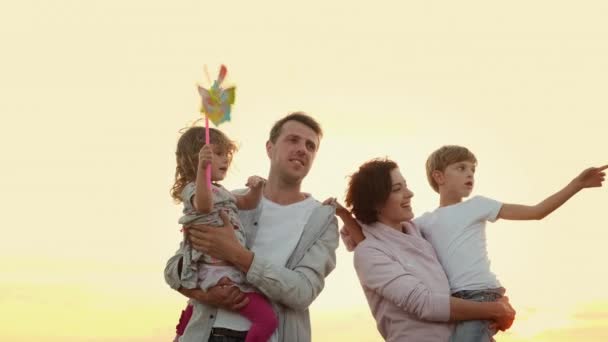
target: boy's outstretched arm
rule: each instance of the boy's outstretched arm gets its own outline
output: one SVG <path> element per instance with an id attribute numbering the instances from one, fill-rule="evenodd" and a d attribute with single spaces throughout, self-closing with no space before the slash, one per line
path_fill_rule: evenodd
<path id="1" fill-rule="evenodd" d="M 264 185 L 266 181 L 264 178 L 257 176 L 250 176 L 245 186 L 249 187 L 249 191 L 243 195 L 235 195 L 237 208 L 240 210 L 252 210 L 256 208 L 262 196 L 263 190 Z"/>
<path id="2" fill-rule="evenodd" d="M 199 160 L 196 178 L 196 190 L 193 202 L 197 212 L 207 214 L 211 212 L 213 208 L 213 195 L 212 190 L 206 180 L 206 171 L 207 165 L 211 165 L 213 152 L 212 151 L 212 145 L 208 144 L 203 146 L 199 152 Z"/>
<path id="3" fill-rule="evenodd" d="M 502 219 L 513 220 L 539 220 L 544 218 L 558 208 L 568 200 L 575 194 L 584 188 L 601 187 L 606 175 L 603 171 L 608 168 L 608 164 L 601 167 L 592 167 L 585 170 L 561 190 L 534 206 L 530 206 L 513 204 L 504 204 L 499 212 L 498 217 Z"/>

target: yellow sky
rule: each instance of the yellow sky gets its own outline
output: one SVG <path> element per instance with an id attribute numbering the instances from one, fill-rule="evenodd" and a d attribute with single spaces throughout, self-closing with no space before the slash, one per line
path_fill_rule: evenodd
<path id="1" fill-rule="evenodd" d="M 559 189 L 586 167 L 608 163 L 605 138 L 608 119 L 605 92 L 608 75 L 608 5 L 602 1 L 516 1 L 504 2 L 472 1 L 379 1 L 356 4 L 351 1 L 262 2 L 146 1 L 19 1 L 0 4 L 0 91 L 0 151 L 2 156 L 0 238 L 0 303 L 3 313 L 0 341 L 167 341 L 171 335 L 184 299 L 163 284 L 163 263 L 178 246 L 180 207 L 171 202 L 168 191 L 175 166 L 173 156 L 178 130 L 197 118 L 198 101 L 195 84 L 204 80 L 203 65 L 208 64 L 213 74 L 221 62 L 229 67 L 229 78 L 238 86 L 233 121 L 219 127 L 242 145 L 224 185 L 239 188 L 250 174 L 266 175 L 268 165 L 263 146 L 272 122 L 290 111 L 305 110 L 320 120 L 326 133 L 317 160 L 303 187 L 319 199 L 343 195 L 347 175 L 368 158 L 387 156 L 397 161 L 416 196 L 413 203 L 417 214 L 435 208 L 438 199 L 426 183 L 423 164 L 428 154 L 443 144 L 463 144 L 476 153 L 479 163 L 475 193 L 508 202 L 532 204 Z M 538 222 L 500 222 L 488 225 L 489 251 L 495 269 L 519 314 L 510 333 L 498 336 L 498 341 L 605 341 L 608 337 L 608 277 L 605 273 L 608 190 L 594 189 L 580 193 L 556 213 Z M 339 247 L 337 267 L 312 309 L 314 341 L 380 341 L 352 266 L 352 255 Z"/>

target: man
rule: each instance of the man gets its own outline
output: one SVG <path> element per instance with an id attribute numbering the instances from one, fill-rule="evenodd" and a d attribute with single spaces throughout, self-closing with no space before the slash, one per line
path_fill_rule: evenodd
<path id="1" fill-rule="evenodd" d="M 245 273 L 248 282 L 270 299 L 278 317 L 279 325 L 271 341 L 307 342 L 311 340 L 311 331 L 308 307 L 323 289 L 325 277 L 335 268 L 336 260 L 335 251 L 338 245 L 338 233 L 334 207 L 323 206 L 310 195 L 301 191 L 301 182 L 309 172 L 319 147 L 322 130 L 316 121 L 305 113 L 295 112 L 274 123 L 265 147 L 271 164 L 262 199 L 256 209 L 238 214 L 247 236 L 247 250 L 236 241 L 232 226 L 224 216 L 224 227 L 193 226 L 188 229 L 190 240 L 194 248 L 213 257 L 227 261 Z M 185 289 L 180 287 L 179 276 L 181 265 L 181 254 L 180 251 L 168 261 L 164 276 L 168 284 L 193 300 L 193 314 L 180 341 L 214 342 L 219 341 L 244 341 L 250 322 L 234 312 L 248 303 L 241 292 L 227 281 L 205 292 L 199 289 Z"/>

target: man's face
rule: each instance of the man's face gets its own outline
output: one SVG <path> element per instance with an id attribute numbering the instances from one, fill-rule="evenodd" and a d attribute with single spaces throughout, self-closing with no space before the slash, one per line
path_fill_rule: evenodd
<path id="1" fill-rule="evenodd" d="M 291 120 L 284 123 L 282 127 L 275 143 L 269 141 L 266 146 L 268 155 L 271 162 L 271 173 L 277 174 L 284 181 L 291 184 L 296 183 L 300 183 L 309 171 L 315 158 L 319 143 L 319 137 L 311 128 L 297 121 Z"/>

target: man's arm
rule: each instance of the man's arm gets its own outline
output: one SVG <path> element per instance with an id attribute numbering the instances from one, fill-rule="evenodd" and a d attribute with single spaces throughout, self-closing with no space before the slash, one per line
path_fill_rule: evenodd
<path id="1" fill-rule="evenodd" d="M 181 248 L 167 261 L 164 271 L 165 282 L 169 285 L 172 289 L 177 290 L 181 287 L 180 278 L 181 271 L 182 265 L 183 251 L 183 247 L 179 247 Z"/>
<path id="2" fill-rule="evenodd" d="M 193 248 L 214 258 L 226 261 L 232 264 L 244 273 L 248 272 L 253 259 L 253 253 L 239 243 L 234 232 L 234 228 L 231 223 L 226 212 L 220 211 L 220 217 L 223 221 L 223 226 L 219 227 L 215 227 L 204 225 L 193 225 L 188 228 L 188 236 Z"/>
<path id="3" fill-rule="evenodd" d="M 229 310 L 238 311 L 247 304 L 249 300 L 245 296 L 237 287 L 231 285 L 230 281 L 226 279 L 222 279 L 216 286 L 210 288 L 206 291 L 199 289 L 188 289 L 181 287 L 179 277 L 181 269 L 182 254 L 181 249 L 173 256 L 169 260 L 165 268 L 165 279 L 168 285 L 182 294 L 187 297 L 209 305 L 223 308 Z"/>
<path id="4" fill-rule="evenodd" d="M 189 228 L 190 240 L 194 248 L 213 257 L 227 261 L 246 273 L 247 281 L 257 288 L 273 301 L 277 301 L 294 309 L 306 309 L 318 295 L 324 287 L 324 278 L 335 268 L 336 260 L 335 251 L 338 245 L 337 219 L 333 217 L 329 225 L 322 234 L 307 251 L 298 264 L 292 269 L 277 265 L 261 257 L 257 257 L 250 251 L 241 246 L 236 239 L 233 229 L 225 213 L 219 213 L 224 221 L 224 227 L 215 227 L 193 226 Z M 325 220 L 318 224 L 326 224 Z"/>
<path id="5" fill-rule="evenodd" d="M 604 171 L 608 166 L 606 165 L 598 168 L 596 167 L 589 168 L 584 171 L 561 190 L 534 206 L 530 206 L 513 204 L 503 204 L 498 215 L 499 218 L 510 220 L 539 220 L 544 218 L 562 205 L 574 195 L 581 190 L 585 188 L 597 187 L 601 187 L 605 177 Z"/>
<path id="6" fill-rule="evenodd" d="M 262 258 L 255 257 L 247 274 L 247 281 L 259 289 L 272 300 L 277 301 L 293 309 L 302 310 L 307 309 L 324 288 L 325 279 L 336 266 L 336 256 L 335 252 L 338 246 L 338 236 L 337 221 L 334 216 L 322 234 L 306 252 L 303 257 L 293 269 L 276 265 Z"/>
<path id="7" fill-rule="evenodd" d="M 222 278 L 216 286 L 211 287 L 206 291 L 199 288 L 192 289 L 188 289 L 181 287 L 178 290 L 182 295 L 208 305 L 232 311 L 238 311 L 244 307 L 249 303 L 249 299 L 245 295 L 239 288 L 233 285 L 230 280 L 226 278 Z"/>

